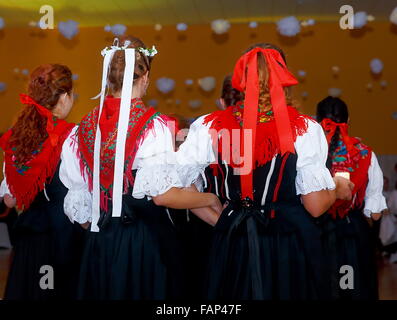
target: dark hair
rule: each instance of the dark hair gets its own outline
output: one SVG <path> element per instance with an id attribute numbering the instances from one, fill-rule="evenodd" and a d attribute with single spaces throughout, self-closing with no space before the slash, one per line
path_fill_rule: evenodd
<path id="1" fill-rule="evenodd" d="M 259 52 L 257 56 L 258 66 L 258 71 L 259 83 L 260 91 L 258 104 L 262 106 L 271 106 L 271 102 L 269 88 L 268 84 L 269 76 L 266 62 L 263 54 Z M 287 64 L 285 55 L 282 49 L 273 44 L 267 43 L 258 43 L 248 48 L 245 52 L 246 53 L 256 48 L 273 49 L 279 52 L 283 59 Z M 287 105 L 293 105 L 292 96 L 292 87 L 285 87 L 284 90 Z"/>
<path id="2" fill-rule="evenodd" d="M 345 102 L 339 98 L 335 97 L 328 96 L 328 97 L 319 102 L 317 106 L 317 121 L 320 122 L 324 119 L 327 118 L 337 123 L 347 123 L 349 118 L 348 108 Z M 337 128 L 334 135 L 331 140 L 328 156 L 327 165 L 330 169 L 331 165 L 331 159 L 337 147 L 338 143 L 340 139 L 340 132 L 339 128 Z"/>
<path id="3" fill-rule="evenodd" d="M 125 62 L 125 54 L 124 50 L 119 50 L 114 53 L 110 66 L 109 74 L 108 78 L 109 86 L 113 94 L 121 90 L 122 88 L 124 74 Z M 148 57 L 140 51 L 136 50 L 135 59 L 134 80 L 136 80 L 143 76 L 146 72 L 150 72 L 153 57 Z M 130 36 L 126 36 L 120 38 L 120 45 L 123 45 L 126 40 L 128 40 L 131 42 L 128 48 L 146 48 L 145 44 L 138 38 Z"/>
<path id="4" fill-rule="evenodd" d="M 28 85 L 28 95 L 39 104 L 48 109 L 53 110 L 61 95 L 65 93 L 70 94 L 73 88 L 72 77 L 72 73 L 68 67 L 60 64 L 46 64 L 38 67 L 31 73 Z M 34 106 L 28 105 L 21 112 L 15 124 L 12 128 L 12 133 L 9 144 L 15 147 L 14 155 L 18 164 L 22 165 L 31 159 L 33 153 L 48 136 L 46 129 L 47 119 L 40 114 Z"/>
<path id="5" fill-rule="evenodd" d="M 227 75 L 224 79 L 222 87 L 221 97 L 225 102 L 226 107 L 236 105 L 236 103 L 242 100 L 244 95 L 239 91 L 233 88 L 232 83 L 232 77 L 231 75 Z"/>

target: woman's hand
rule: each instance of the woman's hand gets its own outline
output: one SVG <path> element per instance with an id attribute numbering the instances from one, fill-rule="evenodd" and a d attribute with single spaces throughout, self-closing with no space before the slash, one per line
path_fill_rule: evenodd
<path id="1" fill-rule="evenodd" d="M 371 216 L 372 220 L 377 221 L 382 217 L 382 213 L 372 213 Z"/>
<path id="2" fill-rule="evenodd" d="M 336 185 L 336 199 L 345 200 L 351 201 L 352 197 L 352 191 L 354 188 L 354 183 L 353 183 L 349 180 L 340 176 L 336 176 L 333 178 Z"/>
<path id="3" fill-rule="evenodd" d="M 4 197 L 4 201 L 5 205 L 9 208 L 12 208 L 16 206 L 16 199 L 10 195 L 9 194 L 5 194 Z"/>

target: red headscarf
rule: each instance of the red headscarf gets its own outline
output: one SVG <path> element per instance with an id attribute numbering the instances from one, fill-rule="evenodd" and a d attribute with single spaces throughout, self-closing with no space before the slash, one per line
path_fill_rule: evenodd
<path id="1" fill-rule="evenodd" d="M 258 53 L 262 53 L 266 61 L 269 74 L 269 85 L 270 97 L 274 115 L 280 146 L 280 150 L 282 155 L 288 152 L 295 153 L 294 142 L 284 91 L 284 87 L 295 85 L 299 82 L 287 68 L 284 60 L 280 53 L 274 49 L 255 48 L 242 56 L 237 62 L 234 71 L 232 79 L 232 84 L 234 88 L 245 93 L 243 124 L 243 130 L 248 129 L 252 130 L 252 151 L 255 145 L 259 96 L 260 90 L 259 86 L 257 57 Z M 248 197 L 253 198 L 253 194 L 252 169 L 249 175 L 241 175 L 242 198 Z"/>

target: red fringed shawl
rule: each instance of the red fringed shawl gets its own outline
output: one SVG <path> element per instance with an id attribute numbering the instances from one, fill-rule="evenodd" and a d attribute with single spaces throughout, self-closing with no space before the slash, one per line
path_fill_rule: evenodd
<path id="1" fill-rule="evenodd" d="M 238 164 L 234 163 L 233 159 L 237 159 L 242 156 L 241 143 L 243 139 L 242 135 L 240 119 L 244 111 L 241 101 L 235 106 L 229 107 L 225 110 L 216 111 L 210 114 L 205 118 L 204 123 L 208 123 L 212 121 L 211 127 L 211 133 L 214 134 L 213 140 L 217 145 L 219 155 L 222 159 L 222 148 L 226 147 L 231 150 L 230 154 L 232 159 L 223 159 L 234 168 L 242 167 L 243 163 Z M 281 153 L 279 140 L 276 125 L 274 118 L 264 122 L 260 120 L 263 114 L 259 113 L 256 132 L 256 136 L 254 148 L 254 162 L 256 166 L 261 166 L 272 160 L 275 155 Z M 310 117 L 299 113 L 295 108 L 289 106 L 287 107 L 291 125 L 293 140 L 295 142 L 297 137 L 306 133 L 308 125 L 308 121 L 315 121 Z M 233 147 L 232 130 L 240 130 L 240 143 L 236 143 L 237 148 Z M 218 135 L 222 130 L 226 130 L 230 140 L 224 140 L 221 134 L 218 141 Z M 234 152 L 235 156 L 231 156 Z"/>
<path id="2" fill-rule="evenodd" d="M 108 96 L 105 100 L 101 118 L 99 122 L 102 140 L 101 145 L 100 168 L 101 207 L 106 206 L 104 199 L 109 199 L 111 196 L 113 182 L 115 153 L 117 134 L 117 125 L 119 114 L 120 98 L 115 98 Z M 131 102 L 130 114 L 125 151 L 124 182 L 124 191 L 133 184 L 132 167 L 138 147 L 143 140 L 147 133 L 154 125 L 153 118 L 160 117 L 165 123 L 169 119 L 151 107 L 147 109 L 141 99 L 133 99 Z M 97 107 L 81 120 L 77 134 L 81 171 L 87 169 L 89 176 L 89 187 L 92 191 L 92 181 L 94 149 L 96 130 L 96 126 L 98 122 L 98 115 L 99 107 Z"/>
<path id="3" fill-rule="evenodd" d="M 54 174 L 60 159 L 63 143 L 70 133 L 74 125 L 63 120 L 55 119 L 53 122 L 53 127 L 51 131 L 51 135 L 39 146 L 38 150 L 34 151 L 32 159 L 23 164 L 16 163 L 14 152 L 14 146 L 10 145 L 9 141 L 12 135 L 12 129 L 8 130 L 0 139 L 0 146 L 4 151 L 5 174 L 10 191 L 16 199 L 17 209 L 24 210 L 28 209 L 38 193 L 44 189 L 46 183 L 50 182 Z"/>

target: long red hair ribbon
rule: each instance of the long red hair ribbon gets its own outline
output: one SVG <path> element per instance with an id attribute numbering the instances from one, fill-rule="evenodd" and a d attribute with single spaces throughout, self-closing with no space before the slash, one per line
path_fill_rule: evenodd
<path id="1" fill-rule="evenodd" d="M 243 124 L 243 132 L 250 129 L 252 133 L 252 139 L 251 158 L 254 162 L 253 149 L 255 145 L 259 96 L 260 90 L 259 86 L 257 57 L 258 53 L 262 53 L 266 62 L 269 75 L 268 81 L 270 97 L 276 125 L 280 146 L 280 151 L 283 156 L 286 152 L 295 153 L 293 136 L 283 88 L 298 84 L 297 80 L 287 68 L 284 60 L 280 53 L 274 49 L 255 48 L 242 56 L 237 62 L 234 71 L 232 79 L 232 84 L 235 89 L 245 93 Z M 241 184 L 242 198 L 249 198 L 253 199 L 253 193 L 252 170 L 246 175 L 241 175 Z M 247 154 L 243 157 L 247 160 Z"/>
<path id="2" fill-rule="evenodd" d="M 337 128 L 341 129 L 340 130 L 340 135 L 346 146 L 348 152 L 350 152 L 354 147 L 353 141 L 351 140 L 349 135 L 348 134 L 348 124 L 346 123 L 338 123 L 328 118 L 324 118 L 321 122 L 321 124 L 326 133 L 326 137 L 329 145 L 334 135 Z"/>
<path id="3" fill-rule="evenodd" d="M 33 105 L 40 114 L 47 119 L 46 130 L 49 136 L 51 143 L 52 147 L 53 146 L 57 145 L 58 139 L 58 135 L 54 133 L 54 126 L 53 115 L 51 111 L 39 104 L 32 98 L 28 95 L 24 94 L 20 94 L 20 100 L 22 104 L 29 105 Z"/>

